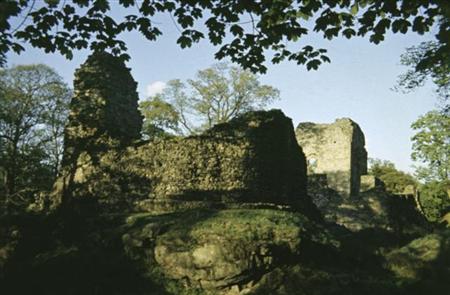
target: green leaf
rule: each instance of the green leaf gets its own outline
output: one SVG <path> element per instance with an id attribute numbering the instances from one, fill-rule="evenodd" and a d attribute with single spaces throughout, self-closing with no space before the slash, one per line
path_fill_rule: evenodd
<path id="1" fill-rule="evenodd" d="M 347 28 L 342 31 L 342 35 L 343 35 L 348 39 L 352 38 L 351 37 L 356 35 L 356 31 L 354 29 L 350 28 Z"/>
<path id="2" fill-rule="evenodd" d="M 233 35 L 238 36 L 243 36 L 244 30 L 240 25 L 235 24 L 230 27 L 230 32 L 234 33 L 233 34 Z"/>
<path id="3" fill-rule="evenodd" d="M 187 48 L 191 46 L 192 45 L 192 41 L 191 38 L 190 38 L 186 36 L 183 35 L 181 36 L 177 39 L 177 44 L 179 44 L 182 49 Z"/>
<path id="4" fill-rule="evenodd" d="M 352 15 L 356 15 L 359 11 L 359 6 L 357 2 L 354 2 L 356 3 L 351 6 L 351 10 L 350 11 Z"/>
<path id="5" fill-rule="evenodd" d="M 306 66 L 308 71 L 314 69 L 312 70 L 317 70 L 319 66 L 321 63 L 321 61 L 317 59 L 314 59 L 312 60 L 308 62 L 307 62 Z"/>
<path id="6" fill-rule="evenodd" d="M 323 62 L 330 63 L 331 62 L 330 58 L 324 55 L 320 56 L 320 58 Z"/>
<path id="7" fill-rule="evenodd" d="M 297 13 L 297 17 L 298 17 L 304 20 L 308 21 L 310 18 L 311 17 L 307 14 L 302 12 L 303 11 L 298 11 Z"/>
<path id="8" fill-rule="evenodd" d="M 11 43 L 11 47 L 14 52 L 19 53 L 25 50 L 25 48 L 21 45 L 17 43 L 13 43 L 12 45 Z"/>

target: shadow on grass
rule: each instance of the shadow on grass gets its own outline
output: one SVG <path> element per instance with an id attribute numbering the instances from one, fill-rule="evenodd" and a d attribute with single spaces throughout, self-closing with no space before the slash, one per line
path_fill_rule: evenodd
<path id="1" fill-rule="evenodd" d="M 98 229 L 93 231 L 91 221 L 82 221 L 78 219 L 79 223 L 77 228 L 66 224 L 61 224 L 60 220 L 53 217 L 35 216 L 20 216 L 6 222 L 2 219 L 2 227 L 11 227 L 20 234 L 13 252 L 0 272 L 0 294 L 16 295 L 29 294 L 45 295 L 62 294 L 77 295 L 82 294 L 91 295 L 111 294 L 116 295 L 133 294 L 167 294 L 160 286 L 142 277 L 128 258 L 124 254 L 120 236 L 108 236 L 108 229 L 101 228 L 101 217 L 97 221 Z M 69 239 L 63 236 L 69 235 L 68 231 L 72 231 L 73 237 Z"/>

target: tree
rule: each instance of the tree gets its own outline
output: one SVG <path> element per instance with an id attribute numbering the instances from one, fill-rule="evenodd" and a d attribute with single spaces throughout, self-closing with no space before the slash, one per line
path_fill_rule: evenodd
<path id="1" fill-rule="evenodd" d="M 69 108 L 69 104 L 72 96 L 72 92 L 67 85 L 57 83 L 52 85 L 48 85 L 49 89 L 53 94 L 52 98 L 47 100 L 44 104 L 46 110 L 42 115 L 42 122 L 47 127 L 42 129 L 42 138 L 45 138 L 42 142 L 46 151 L 47 159 L 48 162 L 52 168 L 53 177 L 57 176 L 60 169 L 64 145 L 63 147 L 64 128 L 68 118 Z"/>
<path id="2" fill-rule="evenodd" d="M 310 33 L 310 25 L 314 32 L 322 34 L 324 38 L 331 39 L 340 36 L 351 38 L 357 36 L 369 36 L 369 41 L 376 44 L 382 42 L 388 31 L 404 34 L 410 30 L 419 34 L 427 32 L 437 24 L 436 40 L 440 46 L 432 52 L 427 53 L 421 64 L 426 65 L 449 62 L 450 42 L 449 22 L 450 4 L 447 0 L 399 0 L 395 1 L 369 0 L 308 0 L 290 1 L 282 0 L 266 1 L 172 0 L 139 1 L 133 0 L 119 0 L 115 7 L 120 6 L 126 15 L 121 19 L 112 17 L 111 0 L 76 0 L 69 2 L 56 0 L 41 2 L 21 0 L 17 1 L 7 0 L 0 3 L 0 56 L 4 63 L 6 54 L 10 49 L 20 53 L 23 49 L 19 42 L 26 42 L 47 52 L 59 52 L 68 58 L 72 58 L 74 49 L 89 48 L 94 51 L 102 51 L 108 48 L 114 54 L 127 58 L 126 52 L 127 46 L 119 37 L 124 31 L 139 31 L 147 40 L 154 41 L 163 33 L 153 20 L 157 14 L 166 13 L 170 15 L 180 32 L 177 42 L 182 48 L 189 47 L 207 37 L 213 45 L 221 46 L 214 56 L 218 59 L 229 57 L 234 62 L 254 72 L 265 72 L 266 53 L 273 54 L 270 61 L 277 63 L 283 60 L 292 60 L 300 64 L 305 64 L 308 69 L 317 69 L 320 64 L 329 61 L 325 49 L 316 49 L 310 45 L 300 47 L 295 43 Z M 11 26 L 14 16 L 23 15 L 16 26 Z"/>
<path id="3" fill-rule="evenodd" d="M 418 186 L 418 183 L 413 176 L 409 174 L 399 170 L 395 166 L 395 164 L 389 161 L 377 159 L 369 159 L 369 169 L 368 173 L 380 179 L 384 182 L 387 191 L 393 193 L 403 193 L 408 185 Z"/>
<path id="4" fill-rule="evenodd" d="M 249 71 L 223 63 L 219 63 L 209 68 L 198 71 L 196 78 L 187 81 L 187 85 L 179 80 L 169 81 L 163 92 L 149 101 L 141 102 L 141 109 L 148 122 L 157 127 L 177 133 L 193 133 L 210 128 L 216 124 L 225 122 L 242 113 L 249 111 L 263 108 L 273 101 L 279 98 L 279 91 L 271 86 L 260 84 L 257 76 Z"/>
<path id="5" fill-rule="evenodd" d="M 165 137 L 170 135 L 170 133 L 179 133 L 181 132 L 179 124 L 180 120 L 178 113 L 172 105 L 162 100 L 159 94 L 151 97 L 147 100 L 141 102 L 139 105 L 140 110 L 145 119 L 143 123 L 142 132 L 144 136 L 144 139 L 148 139 L 158 137 Z"/>
<path id="6" fill-rule="evenodd" d="M 445 181 L 431 181 L 425 184 L 420 187 L 420 203 L 426 217 L 429 221 L 435 222 L 440 221 L 443 216 L 450 211 L 450 179 Z"/>
<path id="7" fill-rule="evenodd" d="M 413 147 L 412 159 L 416 161 L 420 161 L 426 165 L 417 168 L 417 174 L 420 179 L 427 181 L 437 180 L 438 181 L 444 181 L 450 179 L 450 115 L 437 111 L 431 111 L 420 117 L 411 125 L 412 129 L 418 132 L 412 137 Z"/>
<path id="8" fill-rule="evenodd" d="M 17 66 L 12 68 L 0 70 L 0 131 L 0 170 L 3 177 L 0 185 L 3 189 L 7 200 L 11 202 L 28 199 L 34 192 L 42 190 L 49 189 L 56 176 L 62 154 L 61 144 L 62 138 L 62 133 L 67 115 L 67 106 L 71 95 L 71 91 L 54 70 L 44 65 L 35 65 Z"/>
<path id="9" fill-rule="evenodd" d="M 422 42 L 420 45 L 407 48 L 405 53 L 401 57 L 401 64 L 410 68 L 404 74 L 400 75 L 396 86 L 396 90 L 401 90 L 405 92 L 410 92 L 424 85 L 427 80 L 430 79 L 436 87 L 436 92 L 438 96 L 443 102 L 444 104 L 450 99 L 450 63 L 437 60 L 436 63 L 430 64 L 421 64 L 427 55 L 435 53 L 439 48 L 439 44 L 435 41 L 431 41 L 427 42 Z M 448 104 L 444 106 L 444 111 L 450 111 L 450 107 Z"/>
<path id="10" fill-rule="evenodd" d="M 420 202 L 427 218 L 431 221 L 438 221 L 450 208 L 450 180 L 450 116 L 446 113 L 434 110 L 429 112 L 422 116 L 410 126 L 418 132 L 412 137 L 413 147 L 412 160 L 419 161 L 426 165 L 417 167 L 416 172 L 418 177 L 426 183 L 420 187 Z"/>

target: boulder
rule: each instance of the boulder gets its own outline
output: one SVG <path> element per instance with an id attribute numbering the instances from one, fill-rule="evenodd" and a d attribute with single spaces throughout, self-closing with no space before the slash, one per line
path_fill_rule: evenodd
<path id="1" fill-rule="evenodd" d="M 437 230 L 413 240 L 403 246 L 393 250 L 385 254 L 386 268 L 394 274 L 398 281 L 398 285 L 402 286 L 405 290 L 404 294 L 447 294 L 450 287 L 450 283 L 448 279 L 450 276 L 450 228 Z"/>
<path id="2" fill-rule="evenodd" d="M 327 240 L 326 235 L 301 214 L 279 210 L 257 209 L 232 209 L 228 210 L 200 210 L 156 216 L 151 214 L 130 216 L 128 222 L 129 229 L 123 237 L 123 242 L 127 252 L 151 277 L 155 275 L 155 267 L 161 271 L 159 281 L 174 280 L 181 282 L 184 288 L 207 291 L 213 294 L 233 294 L 238 291 L 242 294 L 251 290 L 263 276 L 279 266 L 288 264 L 300 256 L 303 248 L 308 252 L 308 245 L 315 242 L 324 244 Z"/>

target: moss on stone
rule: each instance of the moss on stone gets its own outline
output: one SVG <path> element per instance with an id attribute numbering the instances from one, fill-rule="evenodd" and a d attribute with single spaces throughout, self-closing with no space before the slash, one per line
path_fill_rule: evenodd
<path id="1" fill-rule="evenodd" d="M 250 112 L 227 123 L 220 124 L 200 135 L 183 138 L 156 140 L 129 150 L 123 161 L 124 168 L 131 173 L 147 178 L 151 184 L 150 199 L 174 199 L 188 201 L 249 202 L 263 202 L 288 205 L 305 209 L 312 206 L 306 192 L 306 163 L 301 149 L 296 142 L 291 120 L 278 110 L 273 110 L 268 112 Z"/>
<path id="2" fill-rule="evenodd" d="M 76 162 L 66 166 L 64 177 L 58 181 L 56 190 L 64 190 L 72 196 L 86 202 L 99 202 L 114 210 L 130 209 L 134 206 L 140 210 L 147 208 L 156 209 L 151 204 L 158 204 L 170 211 L 194 206 L 177 206 L 172 201 L 191 202 L 205 202 L 226 203 L 268 203 L 291 206 L 311 216 L 318 215 L 306 192 L 306 161 L 301 149 L 296 142 L 291 120 L 278 110 L 265 112 L 250 112 L 227 123 L 220 124 L 200 135 L 183 138 L 157 139 L 153 141 L 138 144 L 125 150 L 113 148 L 95 154 L 88 148 L 82 148 L 83 138 L 75 144 L 78 148 Z M 71 149 L 69 140 L 68 147 L 69 154 Z M 148 200 L 143 205 L 142 200 Z M 166 205 L 161 205 L 166 200 Z"/>
<path id="3" fill-rule="evenodd" d="M 450 229 L 437 231 L 414 240 L 402 247 L 389 252 L 386 256 L 387 267 L 399 278 L 410 284 L 417 283 L 424 279 L 435 279 L 446 275 L 450 276 L 450 270 L 448 267 L 450 264 Z"/>
<path id="4" fill-rule="evenodd" d="M 216 295 L 218 291 L 226 293 L 234 288 L 240 288 L 252 281 L 257 282 L 262 275 L 300 255 L 304 247 L 313 241 L 317 243 L 329 243 L 328 237 L 315 226 L 305 217 L 298 213 L 277 210 L 257 209 L 237 209 L 233 210 L 195 210 L 162 215 L 140 214 L 129 217 L 126 233 L 123 238 L 124 244 L 130 256 L 141 263 L 145 262 L 148 272 L 153 273 L 156 266 L 166 279 L 159 279 L 163 281 L 174 279 L 182 282 L 189 289 L 199 288 Z"/>
<path id="5" fill-rule="evenodd" d="M 142 117 L 138 110 L 138 103 L 137 84 L 121 59 L 105 52 L 98 52 L 89 56 L 85 63 L 75 72 L 74 93 L 70 106 L 69 122 L 65 131 L 65 139 L 64 164 L 69 165 L 78 160 L 79 151 L 85 151 L 92 155 L 98 152 L 117 147 L 119 145 L 128 145 L 139 138 L 142 124 Z"/>
<path id="6" fill-rule="evenodd" d="M 68 123 L 65 129 L 64 148 L 61 177 L 56 181 L 52 196 L 55 207 L 64 202 L 70 202 L 74 199 L 89 199 L 102 190 L 111 191 L 108 186 L 95 185 L 94 183 L 103 179 L 108 180 L 111 176 L 101 167 L 101 163 L 104 159 L 105 154 L 117 151 L 131 144 L 140 138 L 140 133 L 142 122 L 142 117 L 138 110 L 138 95 L 136 90 L 137 84 L 121 59 L 105 52 L 97 52 L 88 57 L 87 61 L 75 72 L 74 89 L 74 95 L 70 104 L 70 110 Z M 92 189 L 101 187 L 100 191 Z M 110 186 L 118 185 L 112 182 Z M 98 177 L 102 174 L 106 177 Z"/>

